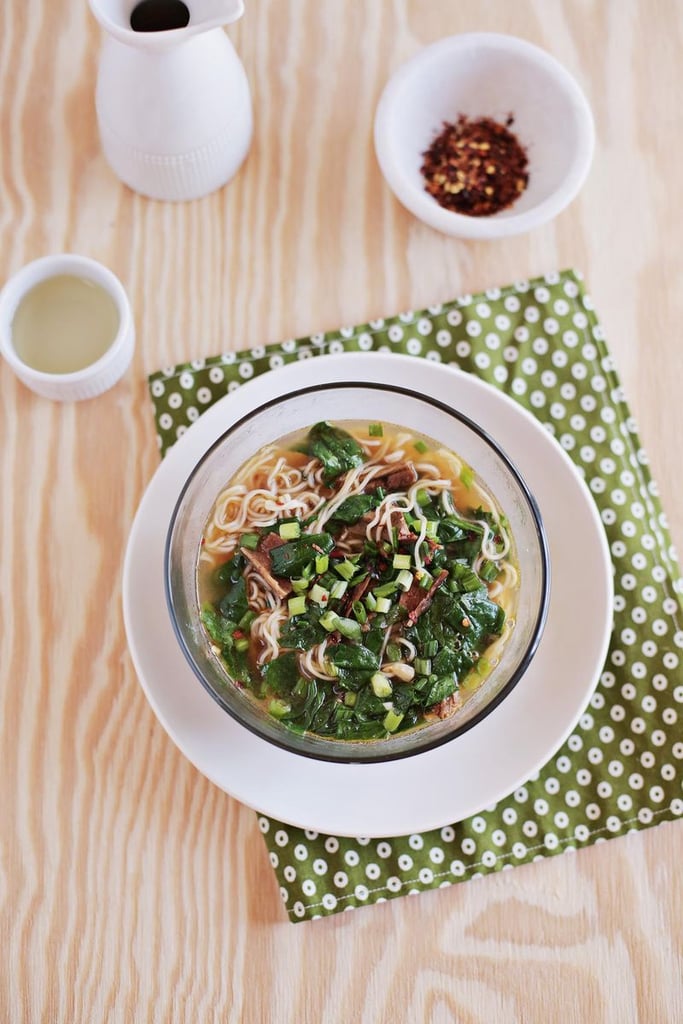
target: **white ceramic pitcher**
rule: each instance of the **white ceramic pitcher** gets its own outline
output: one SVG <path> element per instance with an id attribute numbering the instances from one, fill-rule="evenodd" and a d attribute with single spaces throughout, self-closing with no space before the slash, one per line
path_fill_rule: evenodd
<path id="1" fill-rule="evenodd" d="M 90 7 L 105 32 L 97 77 L 96 105 L 100 138 L 105 157 L 117 176 L 132 189 L 152 198 L 166 200 L 189 200 L 209 193 L 225 184 L 236 172 L 248 152 L 253 130 L 250 91 L 244 68 L 222 26 L 240 18 L 245 8 L 241 0 L 100 0 L 89 0 Z"/>

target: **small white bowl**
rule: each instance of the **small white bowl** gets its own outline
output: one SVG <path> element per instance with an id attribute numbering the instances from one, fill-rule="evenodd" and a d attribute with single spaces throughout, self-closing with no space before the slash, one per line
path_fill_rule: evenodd
<path id="1" fill-rule="evenodd" d="M 449 235 L 473 239 L 491 239 L 523 233 L 551 220 L 574 199 L 589 172 L 594 146 L 594 124 L 589 104 L 575 80 L 556 59 L 538 47 L 516 37 L 492 33 L 472 33 L 447 37 L 421 50 L 392 76 L 382 95 L 376 112 L 374 132 L 377 157 L 386 181 L 402 204 L 423 222 Z M 509 114 L 515 118 L 511 128 L 528 154 L 530 183 L 514 205 L 492 216 L 476 217 L 448 211 L 425 191 L 421 167 L 423 154 L 446 122 L 453 123 L 460 113 L 470 118 L 487 117 L 504 124 Z"/>
<path id="2" fill-rule="evenodd" d="M 58 401 L 74 401 L 92 398 L 112 387 L 126 371 L 133 356 L 135 341 L 135 331 L 129 300 L 121 282 L 107 267 L 87 257 L 73 254 L 58 254 L 39 258 L 25 265 L 6 282 L 0 294 L 0 353 L 20 380 L 30 389 L 41 396 Z M 115 336 L 103 355 L 83 368 L 73 372 L 57 373 L 40 371 L 26 363 L 16 351 L 13 340 L 12 328 L 14 317 L 21 302 L 32 288 L 45 280 L 60 275 L 72 275 L 91 281 L 105 290 L 115 303 L 118 314 L 118 326 Z M 45 338 L 45 344 L 50 346 L 51 338 Z"/>

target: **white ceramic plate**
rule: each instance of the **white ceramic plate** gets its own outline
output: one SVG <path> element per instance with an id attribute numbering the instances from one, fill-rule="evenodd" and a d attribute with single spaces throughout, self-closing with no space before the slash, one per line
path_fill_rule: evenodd
<path id="1" fill-rule="evenodd" d="M 171 449 L 149 484 L 134 521 L 125 558 L 123 585 L 124 617 L 129 646 L 141 684 L 159 721 L 185 756 L 217 786 L 249 806 L 288 823 L 332 834 L 377 837 L 423 831 L 466 818 L 513 791 L 548 760 L 571 732 L 596 685 L 607 651 L 612 619 L 612 572 L 607 542 L 593 499 L 567 456 L 532 416 L 510 399 L 472 375 L 413 357 L 370 353 L 317 357 L 264 374 L 212 406 Z M 230 424 L 271 398 L 314 383 L 362 380 L 403 385 L 437 398 L 475 420 L 499 442 L 524 476 L 540 507 L 549 543 L 552 579 L 550 609 L 543 638 L 530 668 L 504 702 L 475 727 L 439 748 L 401 760 L 380 764 L 348 765 L 320 762 L 284 751 L 258 738 L 227 715 L 200 685 L 180 650 L 167 611 L 163 578 L 164 543 L 170 518 L 181 488 L 197 460 Z"/>

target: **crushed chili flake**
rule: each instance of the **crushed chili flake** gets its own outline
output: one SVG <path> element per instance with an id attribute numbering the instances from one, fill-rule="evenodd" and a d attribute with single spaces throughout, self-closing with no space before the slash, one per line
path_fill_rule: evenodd
<path id="1" fill-rule="evenodd" d="M 442 130 L 423 154 L 422 172 L 426 190 L 446 209 L 471 216 L 490 216 L 508 207 L 524 192 L 529 180 L 527 154 L 510 127 L 514 120 L 511 114 L 504 125 L 486 117 L 471 119 L 460 113 L 455 123 L 445 123 Z"/>

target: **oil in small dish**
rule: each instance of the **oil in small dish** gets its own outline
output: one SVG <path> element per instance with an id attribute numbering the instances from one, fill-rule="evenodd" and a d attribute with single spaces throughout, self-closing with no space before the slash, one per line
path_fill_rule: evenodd
<path id="1" fill-rule="evenodd" d="M 30 289 L 18 305 L 12 321 L 12 342 L 17 356 L 28 366 L 43 373 L 66 374 L 77 372 L 97 362 L 114 342 L 119 328 L 119 313 L 116 303 L 109 293 L 97 283 L 77 275 L 63 274 L 47 278 Z"/>

